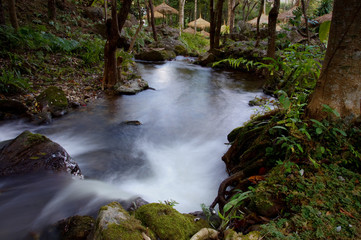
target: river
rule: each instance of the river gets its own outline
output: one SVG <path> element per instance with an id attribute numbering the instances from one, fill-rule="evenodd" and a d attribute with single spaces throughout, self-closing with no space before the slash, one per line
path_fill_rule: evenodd
<path id="1" fill-rule="evenodd" d="M 85 178 L 84 180 L 74 179 L 68 176 L 49 174 L 38 176 L 33 175 L 0 179 L 0 239 L 21 239 L 32 231 L 37 231 L 46 225 L 72 215 L 96 214 L 98 207 L 112 200 L 125 201 L 139 196 L 149 202 L 172 200 L 177 201 L 175 208 L 181 212 L 189 212 L 200 210 L 200 204 L 210 205 L 216 195 L 219 184 L 226 177 L 225 166 L 221 159 L 228 147 L 226 137 L 229 132 L 249 119 L 255 108 L 248 107 L 248 101 L 262 94 L 261 87 L 262 81 L 249 74 L 220 71 L 191 64 L 187 58 L 179 57 L 176 60 L 159 64 L 151 63 L 137 63 L 142 76 L 154 90 L 147 90 L 132 96 L 121 96 L 111 99 L 99 99 L 95 103 L 55 120 L 51 125 L 41 126 L 33 126 L 20 121 L 5 123 L 0 126 L 0 141 L 13 138 L 25 130 L 41 133 L 63 146 L 79 165 Z M 140 121 L 142 125 L 127 125 L 122 122 L 132 120 Z"/>

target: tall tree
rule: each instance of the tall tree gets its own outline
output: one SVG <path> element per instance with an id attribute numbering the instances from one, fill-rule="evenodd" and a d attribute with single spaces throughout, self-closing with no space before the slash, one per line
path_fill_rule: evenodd
<path id="1" fill-rule="evenodd" d="M 255 46 L 256 47 L 260 46 L 259 45 L 260 39 L 260 21 L 263 11 L 263 6 L 265 5 L 265 1 L 264 0 L 260 0 L 260 4 L 259 9 L 257 20 L 257 40 Z"/>
<path id="2" fill-rule="evenodd" d="M 276 29 L 277 21 L 280 5 L 280 0 L 274 0 L 274 3 L 272 8 L 269 13 L 268 26 L 268 31 L 269 37 L 268 35 L 268 40 L 267 57 L 274 58 L 275 58 L 276 44 Z"/>
<path id="3" fill-rule="evenodd" d="M 51 20 L 55 20 L 56 16 L 56 5 L 55 0 L 48 0 L 48 18 Z"/>
<path id="4" fill-rule="evenodd" d="M 0 25 L 5 25 L 5 18 L 4 11 L 3 7 L 2 0 L 0 0 Z"/>
<path id="5" fill-rule="evenodd" d="M 325 117 L 326 113 L 322 111 L 324 103 L 340 113 L 341 117 L 346 117 L 352 115 L 356 117 L 361 116 L 361 33 L 361 4 L 361 0 L 334 0 L 333 12 L 329 36 L 328 46 L 322 68 L 321 74 L 308 106 L 307 107 L 307 115 L 312 118 L 319 119 Z"/>
<path id="6" fill-rule="evenodd" d="M 184 28 L 184 9 L 186 1 L 187 0 L 179 0 L 179 27 L 180 35 L 181 33 Z"/>
<path id="7" fill-rule="evenodd" d="M 149 1 L 150 17 L 152 30 L 153 34 L 153 37 L 156 42 L 157 40 L 157 35 L 155 26 L 154 13 L 154 9 L 152 0 L 149 0 Z"/>
<path id="8" fill-rule="evenodd" d="M 196 26 L 197 22 L 197 0 L 195 0 L 194 13 L 194 20 L 195 18 L 194 23 L 194 31 L 195 29 L 194 33 L 196 36 L 197 30 L 197 24 Z"/>
<path id="9" fill-rule="evenodd" d="M 215 41 L 215 34 L 216 24 L 214 8 L 214 0 L 210 0 L 209 2 L 210 16 L 210 50 L 214 49 Z"/>
<path id="10" fill-rule="evenodd" d="M 13 28 L 17 31 L 19 27 L 17 17 L 16 11 L 15 0 L 8 0 L 9 15 L 11 24 Z"/>
<path id="11" fill-rule="evenodd" d="M 304 0 L 301 0 L 302 7 L 302 11 L 304 16 L 305 25 L 306 29 L 307 42 L 310 43 L 310 36 L 308 26 L 307 8 L 306 4 Z"/>
<path id="12" fill-rule="evenodd" d="M 132 0 L 123 0 L 123 4 L 120 10 L 118 16 L 117 11 L 116 0 L 111 0 L 111 14 L 112 18 L 107 20 L 107 40 L 104 51 L 105 64 L 103 84 L 103 88 L 111 88 L 117 83 L 118 79 L 118 74 L 116 54 L 117 46 L 118 39 L 120 38 L 120 33 L 129 12 Z"/>
<path id="13" fill-rule="evenodd" d="M 219 0 L 217 1 L 216 12 L 216 25 L 214 39 L 214 46 L 215 48 L 219 48 L 220 44 L 220 40 L 222 21 L 222 14 L 223 10 L 224 0 Z"/>

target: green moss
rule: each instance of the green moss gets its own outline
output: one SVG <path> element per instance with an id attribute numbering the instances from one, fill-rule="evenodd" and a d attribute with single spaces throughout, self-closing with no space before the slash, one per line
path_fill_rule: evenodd
<path id="1" fill-rule="evenodd" d="M 162 239 L 177 240 L 188 240 L 193 235 L 206 225 L 203 221 L 195 222 L 193 216 L 188 215 L 184 215 L 175 210 L 171 206 L 157 203 L 150 204 L 144 205 L 137 209 L 135 213 L 135 217 L 141 221 L 143 225 L 148 227 L 156 234 L 158 238 Z"/>
<path id="2" fill-rule="evenodd" d="M 107 229 L 102 232 L 101 239 L 104 240 L 117 240 L 115 239 L 124 240 L 141 240 L 145 239 L 142 236 L 141 232 L 146 232 L 145 228 L 140 226 L 140 224 L 134 224 L 134 218 L 132 221 L 128 220 L 123 222 L 120 224 L 114 224 L 116 223 L 109 224 Z"/>
<path id="3" fill-rule="evenodd" d="M 37 101 L 40 102 L 45 102 L 50 105 L 49 106 L 58 110 L 67 108 L 68 104 L 68 102 L 65 94 L 60 88 L 53 86 L 51 86 L 44 91 L 37 97 Z"/>
<path id="4" fill-rule="evenodd" d="M 361 217 L 361 185 L 360 187 L 361 178 L 360 174 L 355 173 L 337 165 L 322 165 L 317 169 L 304 165 L 297 168 L 296 166 L 284 167 L 288 164 L 282 164 L 274 168 L 265 182 L 260 183 L 253 193 L 252 200 L 257 201 L 263 198 L 265 190 L 273 196 L 284 200 L 284 208 L 279 219 L 263 226 L 262 234 L 267 235 L 267 239 L 359 239 L 361 236 L 361 224 L 359 220 Z M 302 176 L 299 171 L 301 167 L 305 171 Z M 336 230 L 339 227 L 340 231 Z"/>

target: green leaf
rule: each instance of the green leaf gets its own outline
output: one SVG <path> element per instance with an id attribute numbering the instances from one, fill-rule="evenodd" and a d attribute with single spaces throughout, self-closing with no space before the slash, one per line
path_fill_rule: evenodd
<path id="1" fill-rule="evenodd" d="M 321 133 L 322 135 L 323 130 L 320 128 L 316 128 L 316 134 L 320 135 Z"/>
<path id="2" fill-rule="evenodd" d="M 331 21 L 327 21 L 325 22 L 324 22 L 320 25 L 319 30 L 319 37 L 321 42 L 326 42 L 328 41 L 329 33 L 330 29 Z"/>

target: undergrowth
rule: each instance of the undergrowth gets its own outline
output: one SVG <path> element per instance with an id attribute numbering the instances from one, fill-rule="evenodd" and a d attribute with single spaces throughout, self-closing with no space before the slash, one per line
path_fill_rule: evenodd
<path id="1" fill-rule="evenodd" d="M 265 59 L 263 63 L 249 61 L 245 59 L 227 59 L 222 61 L 227 63 L 236 68 L 242 66 L 266 69 L 271 77 L 277 84 L 274 94 L 278 99 L 278 111 L 270 117 L 259 120 L 263 116 L 256 116 L 242 128 L 236 129 L 232 133 L 244 134 L 253 132 L 251 130 L 263 129 L 257 133 L 263 135 L 254 137 L 246 134 L 248 141 L 254 141 L 253 145 L 258 144 L 264 152 L 257 148 L 259 153 L 247 156 L 257 156 L 256 162 L 260 157 L 265 159 L 265 167 L 269 169 L 269 173 L 261 177 L 260 183 L 250 188 L 251 192 L 247 194 L 249 201 L 233 202 L 231 209 L 226 209 L 230 215 L 224 218 L 224 222 L 230 223 L 234 219 L 242 219 L 246 216 L 238 210 L 248 208 L 260 214 L 258 210 L 271 208 L 277 201 L 282 207 L 276 217 L 272 220 L 263 219 L 261 230 L 262 236 L 267 239 L 361 239 L 361 215 L 359 210 L 361 206 L 361 177 L 359 173 L 361 169 L 361 131 L 359 119 L 341 119 L 338 112 L 326 105 L 323 110 L 328 113 L 328 117 L 322 120 L 308 119 L 304 117 L 309 95 L 312 91 L 320 74 L 323 53 L 318 47 L 297 45 L 290 46 L 277 60 Z M 240 144 L 246 141 L 237 139 L 232 144 Z M 234 189 L 235 197 L 239 193 L 240 189 Z M 246 156 L 247 149 L 240 158 Z M 252 159 L 242 159 L 251 163 Z"/>
<path id="2" fill-rule="evenodd" d="M 209 40 L 198 34 L 194 35 L 195 34 L 186 33 L 182 33 L 180 39 L 186 46 L 188 50 L 188 52 L 194 52 L 198 54 L 204 53 L 208 50 L 207 48 L 209 45 Z"/>

